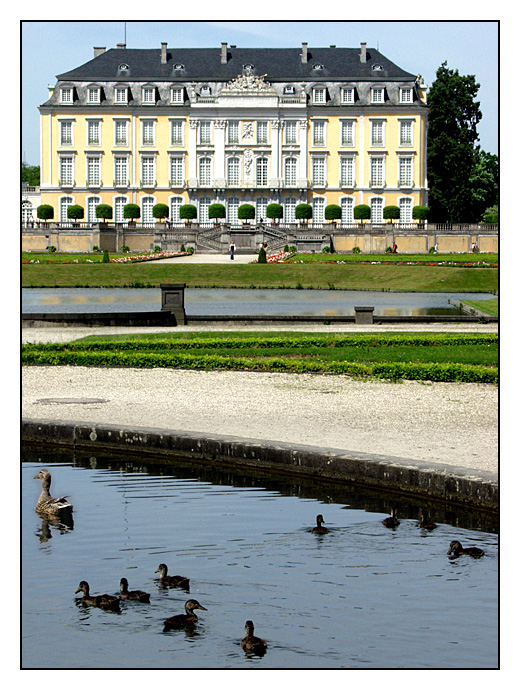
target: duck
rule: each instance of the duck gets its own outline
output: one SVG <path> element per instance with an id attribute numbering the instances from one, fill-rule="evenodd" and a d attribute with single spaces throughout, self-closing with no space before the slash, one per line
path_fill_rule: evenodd
<path id="1" fill-rule="evenodd" d="M 424 529 L 431 530 L 435 529 L 438 525 L 432 521 L 429 520 L 427 516 L 424 512 L 421 512 L 419 518 L 419 524 L 420 528 Z"/>
<path id="2" fill-rule="evenodd" d="M 40 479 L 42 484 L 42 491 L 35 507 L 35 510 L 40 513 L 44 513 L 51 516 L 58 517 L 66 521 L 72 521 L 73 506 L 67 499 L 67 497 L 52 498 L 50 494 L 51 478 L 50 472 L 43 468 L 33 479 Z"/>
<path id="3" fill-rule="evenodd" d="M 243 650 L 247 653 L 252 653 L 258 655 L 264 655 L 267 650 L 267 645 L 266 641 L 254 635 L 254 623 L 249 619 L 245 624 L 246 635 L 240 643 Z"/>
<path id="4" fill-rule="evenodd" d="M 313 528 L 312 528 L 311 532 L 315 534 L 325 534 L 330 533 L 328 529 L 324 527 L 322 527 L 322 523 L 324 522 L 323 516 L 320 514 L 321 515 L 317 515 L 316 520 L 317 526 Z"/>
<path id="5" fill-rule="evenodd" d="M 185 604 L 185 614 L 179 614 L 169 618 L 164 621 L 164 631 L 166 632 L 173 628 L 181 628 L 195 624 L 198 620 L 198 616 L 193 611 L 195 609 L 208 610 L 195 599 L 189 599 Z"/>
<path id="6" fill-rule="evenodd" d="M 165 586 L 182 587 L 186 588 L 189 587 L 189 579 L 183 576 L 177 575 L 171 576 L 167 574 L 168 568 L 166 564 L 160 564 L 155 572 L 160 572 L 160 580 L 161 584 Z"/>
<path id="7" fill-rule="evenodd" d="M 473 547 L 463 548 L 460 542 L 455 540 L 450 543 L 450 547 L 448 551 L 448 555 L 452 554 L 454 558 L 462 554 L 466 554 L 470 555 L 474 557 L 480 557 L 484 555 L 484 551 L 477 547 Z"/>
<path id="8" fill-rule="evenodd" d="M 120 594 L 119 596 L 121 600 L 129 600 L 138 601 L 146 603 L 150 603 L 150 594 L 140 590 L 128 591 L 128 583 L 127 579 L 123 577 L 120 581 Z"/>
<path id="9" fill-rule="evenodd" d="M 119 598 L 116 596 L 105 594 L 93 596 L 90 595 L 89 584 L 85 581 L 81 581 L 75 593 L 83 592 L 83 596 L 81 600 L 85 605 L 94 606 L 104 609 L 116 611 L 120 611 Z"/>
<path id="10" fill-rule="evenodd" d="M 388 517 L 383 520 L 382 523 L 384 526 L 389 528 L 393 528 L 397 527 L 400 523 L 396 516 L 396 512 L 395 508 L 392 508 L 391 512 L 391 516 Z"/>

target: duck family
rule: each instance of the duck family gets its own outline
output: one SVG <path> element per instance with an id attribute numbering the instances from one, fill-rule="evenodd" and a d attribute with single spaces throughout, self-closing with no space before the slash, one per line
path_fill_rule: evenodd
<path id="1" fill-rule="evenodd" d="M 189 579 L 183 576 L 177 575 L 168 575 L 168 567 L 165 563 L 160 564 L 155 572 L 160 574 L 160 582 L 163 586 L 172 587 L 178 587 L 189 588 Z"/>
<path id="2" fill-rule="evenodd" d="M 470 555 L 474 557 L 480 557 L 484 555 L 484 551 L 477 547 L 471 547 L 463 548 L 460 542 L 455 540 L 450 543 L 450 546 L 448 551 L 448 555 L 452 555 L 454 558 L 464 554 Z"/>

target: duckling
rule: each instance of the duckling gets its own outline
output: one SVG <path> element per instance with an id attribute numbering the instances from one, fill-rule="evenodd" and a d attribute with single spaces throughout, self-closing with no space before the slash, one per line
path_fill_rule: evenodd
<path id="1" fill-rule="evenodd" d="M 254 625 L 252 621 L 248 620 L 245 624 L 246 635 L 241 642 L 241 646 L 244 651 L 248 653 L 252 653 L 258 655 L 264 655 L 267 650 L 267 645 L 266 641 L 258 637 L 254 636 Z"/>
<path id="2" fill-rule="evenodd" d="M 40 479 L 42 484 L 42 491 L 36 505 L 35 511 L 57 517 L 66 521 L 72 521 L 72 515 L 73 507 L 66 497 L 52 498 L 50 494 L 51 479 L 51 475 L 48 470 L 42 469 L 33 479 Z"/>
<path id="3" fill-rule="evenodd" d="M 168 569 L 167 565 L 163 564 L 160 564 L 155 572 L 160 572 L 160 581 L 162 585 L 167 586 L 189 588 L 189 579 L 183 576 L 176 575 L 174 576 L 167 575 Z"/>
<path id="4" fill-rule="evenodd" d="M 448 555 L 453 554 L 453 557 L 457 557 L 462 554 L 466 554 L 470 555 L 474 557 L 480 557 L 484 555 L 484 551 L 477 547 L 473 547 L 463 548 L 459 541 L 452 541 L 449 548 Z"/>
<path id="5" fill-rule="evenodd" d="M 95 596 L 91 596 L 89 592 L 89 584 L 85 581 L 81 581 L 75 593 L 83 592 L 82 602 L 87 605 L 115 611 L 120 611 L 119 601 L 120 601 L 118 597 L 112 595 L 104 594 Z"/>
<path id="6" fill-rule="evenodd" d="M 330 533 L 328 529 L 324 527 L 322 527 L 322 523 L 324 522 L 323 516 L 320 514 L 321 515 L 317 515 L 316 520 L 317 526 L 313 528 L 312 528 L 311 532 L 317 534 L 325 534 Z"/>
<path id="7" fill-rule="evenodd" d="M 138 601 L 146 603 L 150 603 L 150 594 L 140 590 L 128 591 L 128 583 L 127 579 L 123 577 L 120 581 L 120 599 L 125 600 L 131 600 Z"/>
<path id="8" fill-rule="evenodd" d="M 199 602 L 193 599 L 189 599 L 185 604 L 185 614 L 179 614 L 169 618 L 164 621 L 164 632 L 166 632 L 173 628 L 181 628 L 195 624 L 198 620 L 198 616 L 192 611 L 195 609 L 208 610 L 199 603 Z"/>
<path id="9" fill-rule="evenodd" d="M 421 512 L 419 518 L 419 526 L 423 529 L 432 530 L 436 528 L 437 524 L 432 521 L 430 521 L 424 512 Z"/>
<path id="10" fill-rule="evenodd" d="M 398 526 L 400 523 L 396 516 L 396 512 L 395 508 L 392 508 L 391 512 L 391 516 L 386 518 L 382 521 L 382 524 L 386 527 L 390 528 L 394 528 Z"/>

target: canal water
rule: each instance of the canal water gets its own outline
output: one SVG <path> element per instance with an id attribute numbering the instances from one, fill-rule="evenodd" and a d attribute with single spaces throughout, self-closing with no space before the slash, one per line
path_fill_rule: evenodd
<path id="1" fill-rule="evenodd" d="M 463 313 L 450 305 L 449 300 L 478 300 L 492 298 L 492 294 L 474 293 L 395 293 L 372 291 L 274 289 L 244 289 L 186 288 L 185 293 L 185 310 L 187 315 L 228 315 L 232 316 L 253 315 L 318 315 L 331 316 L 354 315 L 354 306 L 375 306 L 374 314 L 388 316 L 456 315 Z M 22 288 L 22 313 L 67 313 L 157 311 L 161 309 L 161 289 L 146 288 Z"/>
<path id="2" fill-rule="evenodd" d="M 21 470 L 22 522 L 22 668 L 276 668 L 280 669 L 401 668 L 496 668 L 498 664 L 497 521 L 483 513 L 363 489 L 275 479 L 256 473 L 242 474 L 178 461 L 175 465 L 154 465 L 150 458 L 103 456 L 31 448 L 24 449 Z M 32 479 L 43 466 L 52 471 L 52 495 L 68 495 L 75 508 L 73 526 L 50 524 L 33 511 L 41 488 L 39 480 Z M 89 582 L 92 593 L 118 593 L 120 577 L 126 577 L 130 587 L 151 593 L 151 604 L 122 602 L 120 614 L 82 606 L 75 591 L 81 579 Z M 194 629 L 163 632 L 163 620 L 182 611 L 187 598 L 197 599 L 204 608 Z M 240 647 L 246 619 L 255 622 L 255 633 L 269 643 L 266 656 L 247 656 Z M 190 577 L 190 590 L 159 588 L 155 571 L 160 563 L 167 563 L 170 573 Z M 451 540 L 484 548 L 484 558 L 464 556 L 451 560 L 447 553 Z M 424 507 L 439 526 L 431 532 L 419 529 L 417 516 Z M 402 523 L 394 530 L 383 527 L 382 520 L 395 505 Z M 319 536 L 310 532 L 318 514 L 323 514 L 329 534 Z"/>

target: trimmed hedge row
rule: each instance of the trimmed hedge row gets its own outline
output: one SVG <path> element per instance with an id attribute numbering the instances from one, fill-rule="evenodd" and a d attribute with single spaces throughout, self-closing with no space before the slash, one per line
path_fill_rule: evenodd
<path id="1" fill-rule="evenodd" d="M 479 366 L 456 364 L 379 363 L 365 364 L 346 362 L 327 362 L 316 359 L 310 361 L 279 358 L 269 358 L 260 360 L 236 357 L 225 357 L 217 355 L 196 355 L 183 353 L 125 352 L 111 350 L 95 351 L 54 348 L 38 348 L 24 346 L 22 350 L 22 363 L 33 365 L 114 366 L 121 367 L 152 367 L 194 369 L 214 369 L 291 372 L 296 373 L 323 373 L 346 374 L 359 377 L 370 377 L 382 379 L 399 379 L 459 382 L 498 383 L 498 373 L 496 369 Z"/>

